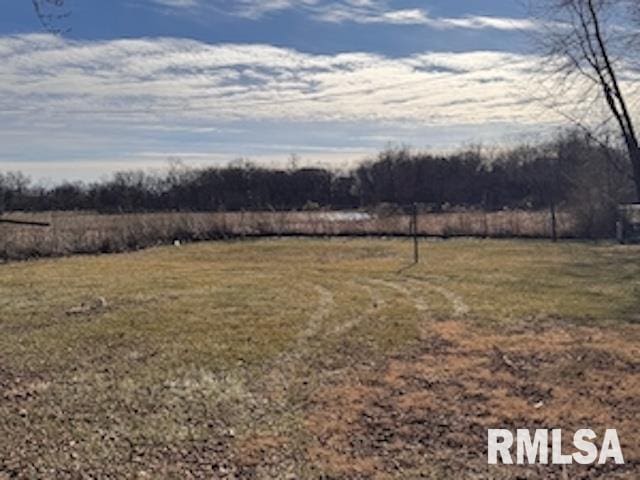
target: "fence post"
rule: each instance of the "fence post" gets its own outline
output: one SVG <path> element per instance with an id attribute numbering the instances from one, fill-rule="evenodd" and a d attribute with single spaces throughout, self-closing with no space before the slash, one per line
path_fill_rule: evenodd
<path id="1" fill-rule="evenodd" d="M 624 222 L 622 220 L 618 220 L 616 223 L 616 236 L 617 240 L 620 244 L 624 244 L 625 242 Z"/>
<path id="2" fill-rule="evenodd" d="M 555 202 L 552 201 L 550 204 L 551 224 L 551 230 L 552 240 L 553 242 L 557 242 L 558 238 L 557 227 L 557 219 Z"/>
<path id="3" fill-rule="evenodd" d="M 414 263 L 417 264 L 419 263 L 419 253 L 418 230 L 418 211 L 417 204 L 414 202 L 412 210 L 412 221 L 411 223 L 413 232 L 414 248 Z"/>

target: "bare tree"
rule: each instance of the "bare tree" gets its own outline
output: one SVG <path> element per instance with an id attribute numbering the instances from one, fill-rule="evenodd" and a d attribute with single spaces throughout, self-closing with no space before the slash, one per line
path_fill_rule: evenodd
<path id="1" fill-rule="evenodd" d="M 36 14 L 42 26 L 48 33 L 59 34 L 70 32 L 70 28 L 62 26 L 62 24 L 71 14 L 70 10 L 66 9 L 65 0 L 31 0 Z"/>
<path id="2" fill-rule="evenodd" d="M 635 17 L 640 21 L 640 10 L 636 0 L 543 0 L 534 2 L 534 10 L 542 12 L 544 29 L 541 38 L 547 57 L 553 66 L 556 79 L 561 78 L 573 88 L 581 81 L 585 87 L 584 98 L 579 101 L 585 105 L 590 97 L 594 104 L 602 106 L 607 114 L 599 127 L 609 127 L 611 122 L 620 134 L 627 150 L 630 163 L 631 178 L 635 185 L 637 201 L 640 201 L 640 147 L 629 101 L 629 92 L 625 91 L 623 79 L 628 71 L 635 68 L 633 64 L 635 60 L 629 52 L 629 46 L 640 40 L 640 32 Z M 597 127 L 589 127 L 593 135 L 597 135 Z M 581 120 L 575 122 L 584 127 Z"/>
<path id="3" fill-rule="evenodd" d="M 21 193 L 28 188 L 30 182 L 29 178 L 18 172 L 10 172 L 6 174 L 0 173 L 0 224 L 9 224 L 27 226 L 50 226 L 49 223 L 34 221 L 29 221 L 12 218 L 4 218 L 2 217 L 5 207 L 5 198 L 7 195 L 7 190 L 10 194 Z"/>

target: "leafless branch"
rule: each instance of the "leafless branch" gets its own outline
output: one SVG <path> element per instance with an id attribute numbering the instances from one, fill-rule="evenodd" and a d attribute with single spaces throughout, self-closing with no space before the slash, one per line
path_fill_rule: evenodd
<path id="1" fill-rule="evenodd" d="M 63 27 L 59 25 L 71 16 L 71 11 L 66 8 L 65 0 L 32 0 L 33 7 L 38 18 L 42 26 L 47 32 L 58 35 L 60 34 L 67 33 L 71 30 L 70 27 Z"/>
<path id="2" fill-rule="evenodd" d="M 570 88 L 574 90 L 578 87 L 580 78 L 598 88 L 598 93 L 591 88 L 584 89 L 582 97 L 593 99 L 595 106 L 599 101 L 609 114 L 600 126 L 614 120 L 627 149 L 633 180 L 636 186 L 638 200 L 640 200 L 640 150 L 634 122 L 623 87 L 619 79 L 624 75 L 625 62 L 618 61 L 630 55 L 624 51 L 632 37 L 640 41 L 640 15 L 637 3 L 629 0 L 548 0 L 535 2 L 536 6 L 544 5 L 543 15 L 547 17 L 547 29 L 541 37 L 545 55 L 555 66 L 556 88 L 562 83 L 570 83 Z M 601 146 L 601 142 L 597 140 L 599 128 L 588 126 L 585 122 L 566 112 L 558 112 L 577 126 Z M 635 24 L 629 22 L 629 11 L 635 12 L 637 19 Z M 616 159 L 615 169 L 623 168 Z M 582 99 L 579 104 L 582 109 L 586 105 Z"/>

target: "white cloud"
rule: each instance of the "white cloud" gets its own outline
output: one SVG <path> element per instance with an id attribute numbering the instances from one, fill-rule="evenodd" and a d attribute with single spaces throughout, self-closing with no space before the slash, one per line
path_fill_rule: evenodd
<path id="1" fill-rule="evenodd" d="M 236 0 L 232 2 L 225 0 L 215 0 L 207 2 L 202 0 L 150 0 L 154 3 L 167 7 L 193 10 L 197 6 L 199 11 L 211 10 L 215 12 L 256 20 L 273 13 L 288 10 L 297 10 L 305 12 L 317 21 L 340 23 L 411 25 L 422 25 L 440 29 L 448 29 L 455 28 L 465 29 L 532 30 L 539 28 L 538 24 L 530 19 L 481 16 L 447 17 L 432 17 L 426 8 L 394 8 L 389 0 Z"/>
<path id="2" fill-rule="evenodd" d="M 151 0 L 152 3 L 162 6 L 166 7 L 175 8 L 191 8 L 196 7 L 201 5 L 198 0 Z"/>
<path id="3" fill-rule="evenodd" d="M 381 15 L 381 19 L 383 19 L 391 23 L 397 23 L 416 24 L 425 23 L 428 21 L 428 17 L 425 11 L 418 9 L 407 9 L 403 10 L 397 10 L 385 12 Z"/>
<path id="4" fill-rule="evenodd" d="M 187 150 L 199 155 L 214 151 L 227 158 L 264 151 L 267 156 L 312 148 L 316 155 L 333 147 L 354 150 L 384 147 L 377 139 L 413 143 L 430 131 L 430 142 L 449 144 L 469 138 L 470 132 L 483 132 L 483 138 L 562 123 L 562 119 L 541 106 L 534 98 L 548 96 L 543 87 L 549 76 L 540 71 L 541 59 L 521 54 L 482 51 L 463 53 L 427 53 L 399 58 L 356 52 L 333 55 L 314 55 L 268 45 L 212 45 L 187 39 L 153 38 L 104 41 L 73 41 L 46 35 L 0 36 L 0 142 L 3 146 L 0 161 L 39 160 L 52 155 L 70 161 L 82 161 L 109 153 L 114 159 L 139 158 L 143 151 L 166 152 L 166 156 Z M 566 91 L 563 102 L 584 106 L 577 91 Z M 622 76 L 629 91 L 640 82 L 638 76 Z"/>
<path id="5" fill-rule="evenodd" d="M 314 14 L 316 19 L 332 22 L 344 23 L 348 22 L 366 24 L 378 23 L 383 24 L 408 25 L 421 25 L 439 29 L 450 29 L 454 28 L 479 30 L 484 29 L 492 29 L 509 31 L 514 30 L 534 30 L 540 27 L 535 21 L 528 19 L 480 16 L 450 17 L 432 17 L 426 9 L 418 8 L 392 9 L 386 2 L 371 0 L 362 3 L 348 0 L 340 3 L 320 4 L 316 6 Z"/>
<path id="6" fill-rule="evenodd" d="M 0 95 L 3 112 L 14 112 L 1 118 L 80 118 L 136 124 L 145 123 L 205 122 L 209 120 L 270 119 L 334 121 L 343 120 L 403 119 L 430 124 L 506 121 L 529 122 L 538 121 L 522 93 L 534 64 L 534 59 L 522 55 L 494 52 L 450 53 L 430 53 L 395 59 L 368 53 L 348 53 L 336 55 L 313 55 L 267 45 L 211 45 L 190 40 L 162 38 L 95 42 L 77 42 L 39 35 L 0 38 L 0 56 L 3 66 L 0 76 Z M 459 99 L 469 99 L 462 106 Z"/>
<path id="7" fill-rule="evenodd" d="M 519 19 L 482 16 L 467 16 L 469 17 L 451 18 L 441 18 L 430 21 L 431 25 L 442 28 L 486 29 L 488 28 L 500 30 L 536 30 L 540 28 L 539 24 L 535 21 L 530 19 Z"/>

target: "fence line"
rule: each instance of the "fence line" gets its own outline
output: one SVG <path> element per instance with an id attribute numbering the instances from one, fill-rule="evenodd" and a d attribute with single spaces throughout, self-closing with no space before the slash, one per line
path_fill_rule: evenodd
<path id="1" fill-rule="evenodd" d="M 160 244 L 171 243 L 175 240 L 196 241 L 230 238 L 277 236 L 396 236 L 401 237 L 415 234 L 422 237 L 552 238 L 552 228 L 548 212 L 515 211 L 489 212 L 472 212 L 418 214 L 411 229 L 412 214 L 375 215 L 364 212 L 262 212 L 164 213 L 103 215 L 83 212 L 56 212 L 20 214 L 20 219 L 40 223 L 50 223 L 50 228 L 29 228 L 16 225 L 0 225 L 0 259 L 21 259 L 33 257 L 66 255 L 80 253 L 117 252 L 138 249 Z M 569 213 L 559 212 L 557 216 L 558 237 L 563 238 L 578 238 L 575 222 Z M 6 218 L 11 219 L 11 213 Z"/>

